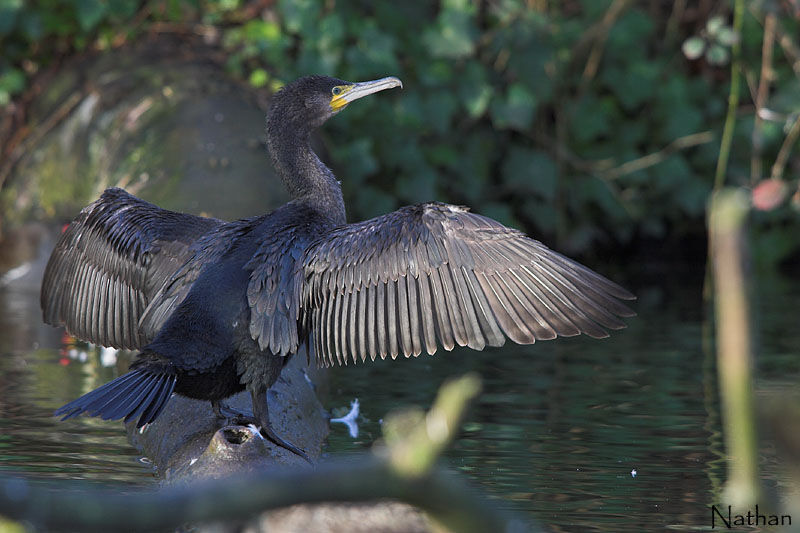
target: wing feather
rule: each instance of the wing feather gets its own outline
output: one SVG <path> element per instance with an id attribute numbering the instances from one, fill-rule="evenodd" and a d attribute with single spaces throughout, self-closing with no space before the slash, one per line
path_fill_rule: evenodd
<path id="1" fill-rule="evenodd" d="M 383 359 L 387 356 L 388 344 L 387 338 L 388 334 L 386 317 L 387 309 L 385 294 L 388 284 L 380 282 L 374 286 L 377 294 L 375 309 L 376 313 L 376 318 L 377 350 L 373 354 L 373 361 L 377 354 Z"/>
<path id="2" fill-rule="evenodd" d="M 436 315 L 436 323 L 439 329 L 439 340 L 445 349 L 449 351 L 453 349 L 455 345 L 453 329 L 450 321 L 448 307 L 449 304 L 445 302 L 444 291 L 440 275 L 440 269 L 432 269 L 429 275 L 435 304 L 433 308 Z"/>
<path id="3" fill-rule="evenodd" d="M 367 293 L 367 319 L 366 323 L 368 344 L 367 345 L 367 353 L 373 361 L 377 352 L 376 323 L 376 303 L 377 287 L 374 285 L 369 285 L 361 291 Z"/>
<path id="4" fill-rule="evenodd" d="M 430 282 L 430 276 L 426 274 L 421 274 L 417 279 L 419 291 L 419 311 L 421 315 L 421 321 L 426 352 L 431 356 L 436 350 L 436 327 L 434 315 L 435 311 L 432 306 Z"/>
<path id="5" fill-rule="evenodd" d="M 521 344 L 583 333 L 597 338 L 609 335 L 607 331 L 625 327 L 621 318 L 635 315 L 622 301 L 634 298 L 627 290 L 517 231 L 486 217 L 470 213 L 464 208 L 436 203 L 406 207 L 375 219 L 334 229 L 311 243 L 300 260 L 303 289 L 299 312 L 301 321 L 308 324 L 312 334 L 327 339 L 316 346 L 318 362 L 326 365 L 349 357 L 355 360 L 417 355 L 424 350 L 432 355 L 439 345 L 450 351 L 456 344 L 482 350 L 485 346 L 501 346 L 507 337 Z"/>
<path id="6" fill-rule="evenodd" d="M 48 262 L 42 284 L 41 305 L 45 322 L 54 325 L 65 325 L 68 332 L 87 341 L 120 348 L 138 348 L 154 335 L 156 331 L 140 328 L 139 321 L 146 306 L 151 302 L 162 283 L 191 256 L 190 245 L 202 235 L 221 225 L 222 221 L 164 210 L 137 198 L 118 188 L 105 190 L 99 199 L 82 210 L 61 235 Z"/>

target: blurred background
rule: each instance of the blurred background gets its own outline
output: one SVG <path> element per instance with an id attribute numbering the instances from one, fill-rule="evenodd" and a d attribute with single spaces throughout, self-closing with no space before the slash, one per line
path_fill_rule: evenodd
<path id="1" fill-rule="evenodd" d="M 263 118 L 271 93 L 298 76 L 320 72 L 356 82 L 395 74 L 405 87 L 353 104 L 318 134 L 318 152 L 341 180 L 350 221 L 371 217 L 410 203 L 436 200 L 461 204 L 520 229 L 627 286 L 640 297 L 628 329 L 603 342 L 578 339 L 351 368 L 332 373 L 328 408 L 344 407 L 360 396 L 366 429 L 357 440 L 333 431 L 330 454 L 365 449 L 379 433 L 378 420 L 395 405 L 429 403 L 440 381 L 456 370 L 477 369 L 486 379 L 486 393 L 448 461 L 507 505 L 561 529 L 618 531 L 705 526 L 725 476 L 714 363 L 707 336 L 711 319 L 701 296 L 707 255 L 706 210 L 711 191 L 724 184 L 746 188 L 755 206 L 750 221 L 753 297 L 759 331 L 756 392 L 763 398 L 796 389 L 800 373 L 800 334 L 796 325 L 800 216 L 800 4 L 795 0 L 732 1 L 696 0 L 513 0 L 397 2 L 282 0 L 0 0 L 0 469 L 51 479 L 76 478 L 150 484 L 152 473 L 126 441 L 121 425 L 85 419 L 56 425 L 51 410 L 125 370 L 125 360 L 70 339 L 41 322 L 37 296 L 42 269 L 60 227 L 108 186 L 120 186 L 164 207 L 227 218 L 260 214 L 287 200 L 263 148 Z M 763 482 L 784 495 L 792 485 L 778 446 L 766 436 L 762 444 Z"/>

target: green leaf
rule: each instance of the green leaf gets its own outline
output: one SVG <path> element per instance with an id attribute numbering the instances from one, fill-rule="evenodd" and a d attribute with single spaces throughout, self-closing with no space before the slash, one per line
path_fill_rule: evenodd
<path id="1" fill-rule="evenodd" d="M 521 147 L 512 147 L 503 165 L 502 173 L 504 181 L 513 191 L 525 194 L 533 193 L 550 202 L 556 197 L 557 173 L 556 166 L 550 156 L 543 152 Z"/>
<path id="2" fill-rule="evenodd" d="M 344 168 L 343 174 L 346 178 L 348 186 L 359 186 L 364 183 L 366 178 L 377 171 L 379 167 L 378 163 L 373 154 L 373 141 L 369 138 L 362 138 L 342 146 L 337 146 L 334 153 L 337 165 Z"/>
<path id="3" fill-rule="evenodd" d="M 476 118 L 482 115 L 487 109 L 491 100 L 494 90 L 490 85 L 477 82 L 479 83 L 469 84 L 459 87 L 459 94 L 463 104 L 467 111 L 468 115 L 472 118 Z"/>
<path id="4" fill-rule="evenodd" d="M 475 62 L 468 62 L 465 66 L 462 72 L 459 72 L 452 76 L 457 82 L 456 88 L 460 102 L 466 109 L 468 114 L 471 118 L 475 118 L 483 114 L 488 107 L 493 92 L 493 88 L 487 80 L 486 68 Z"/>
<path id="5" fill-rule="evenodd" d="M 377 26 L 374 21 L 369 21 L 359 33 L 357 46 L 351 50 L 356 54 L 351 56 L 354 60 L 351 64 L 360 66 L 360 71 L 369 76 L 385 75 L 384 72 L 397 72 L 399 68 L 395 50 L 396 42 L 394 37 L 383 32 Z"/>
<path id="6" fill-rule="evenodd" d="M 466 5 L 456 8 L 452 7 L 446 8 L 438 15 L 436 25 L 423 33 L 423 41 L 433 57 L 438 57 L 454 59 L 465 57 L 473 53 L 478 32 L 473 19 L 473 9 Z"/>
<path id="7" fill-rule="evenodd" d="M 523 84 L 516 83 L 509 86 L 505 99 L 492 102 L 490 110 L 492 121 L 496 128 L 503 129 L 527 130 L 531 126 L 537 105 L 537 100 L 534 94 Z"/>
<path id="8" fill-rule="evenodd" d="M 653 18 L 649 17 L 645 12 L 635 8 L 631 8 L 619 19 L 608 36 L 607 51 L 608 61 L 623 64 L 630 64 L 635 61 L 645 58 L 647 54 L 647 43 L 652 42 L 656 32 L 656 26 Z"/>
<path id="9" fill-rule="evenodd" d="M 259 88 L 265 86 L 268 81 L 268 74 L 263 68 L 259 68 L 252 71 L 249 77 L 249 83 L 254 87 Z"/>
<path id="10" fill-rule="evenodd" d="M 676 154 L 655 165 L 650 169 L 650 173 L 654 179 L 652 184 L 660 190 L 667 191 L 677 191 L 689 180 L 693 173 L 683 156 L 679 154 Z"/>
<path id="11" fill-rule="evenodd" d="M 612 190 L 608 183 L 601 179 L 596 177 L 584 177 L 574 188 L 575 193 L 574 195 L 579 202 L 578 209 L 586 205 L 596 205 L 600 207 L 603 217 L 618 220 L 628 216 L 622 207 L 619 200 Z"/>
<path id="12" fill-rule="evenodd" d="M 700 100 L 696 105 L 694 95 L 694 87 L 683 77 L 673 76 L 659 85 L 653 109 L 653 117 L 656 122 L 652 132 L 652 139 L 658 143 L 663 144 L 671 142 L 680 137 L 701 131 L 707 119 L 702 110 L 707 103 Z"/>
<path id="13" fill-rule="evenodd" d="M 134 15 L 139 7 L 139 0 L 108 0 L 108 14 L 119 19 L 126 19 Z"/>
<path id="14" fill-rule="evenodd" d="M 780 112 L 788 114 L 800 112 L 800 79 L 794 78 L 783 83 L 777 86 L 774 93 L 770 98 L 770 108 Z"/>
<path id="15" fill-rule="evenodd" d="M 287 30 L 291 33 L 313 34 L 320 16 L 320 12 L 324 4 L 315 0 L 279 0 L 279 11 L 283 17 L 284 24 Z"/>
<path id="16" fill-rule="evenodd" d="M 317 45 L 321 53 L 325 53 L 334 50 L 340 51 L 345 34 L 345 28 L 341 16 L 335 12 L 333 12 L 323 18 L 319 23 L 320 36 Z"/>
<path id="17" fill-rule="evenodd" d="M 0 74 L 0 106 L 3 106 L 9 103 L 13 95 L 19 92 L 24 88 L 26 80 L 24 73 L 17 69 L 12 68 Z"/>
<path id="18" fill-rule="evenodd" d="M 23 13 L 19 20 L 18 26 L 25 36 L 30 41 L 36 41 L 40 39 L 44 36 L 44 31 L 42 19 L 38 12 L 23 12 Z M 0 20 L 4 16 L 0 13 Z"/>
<path id="19" fill-rule="evenodd" d="M 90 31 L 99 23 L 106 13 L 108 9 L 108 4 L 100 0 L 75 0 L 76 15 L 80 26 L 83 31 Z"/>
<path id="20" fill-rule="evenodd" d="M 457 177 L 454 184 L 460 197 L 470 205 L 479 206 L 487 200 L 487 188 L 492 171 L 493 159 L 498 151 L 498 141 L 496 133 L 487 127 L 471 135 L 456 145 L 459 157 L 450 162 L 450 168 Z"/>
<path id="21" fill-rule="evenodd" d="M 610 66 L 602 71 L 600 75 L 603 82 L 615 95 L 624 110 L 633 111 L 646 102 L 650 100 L 657 91 L 660 76 L 662 72 L 662 66 L 654 61 L 638 61 L 623 69 L 615 66 Z"/>
<path id="22" fill-rule="evenodd" d="M 11 68 L 0 74 L 0 90 L 3 90 L 10 94 L 14 94 L 20 92 L 25 86 L 26 78 L 23 72 L 19 69 Z"/>
<path id="23" fill-rule="evenodd" d="M 570 129 L 577 142 L 584 143 L 589 143 L 610 134 L 617 120 L 618 110 L 614 101 L 610 97 L 598 98 L 592 94 L 588 94 L 573 105 L 570 116 L 571 120 Z"/>
<path id="24" fill-rule="evenodd" d="M 429 127 L 439 134 L 446 134 L 450 129 L 451 119 L 458 105 L 449 91 L 433 91 L 428 95 L 423 97 L 422 104 L 424 116 Z"/>
<path id="25" fill-rule="evenodd" d="M 4 35 L 9 33 L 14 29 L 16 22 L 18 13 L 22 7 L 22 0 L 0 0 L 0 35 Z"/>

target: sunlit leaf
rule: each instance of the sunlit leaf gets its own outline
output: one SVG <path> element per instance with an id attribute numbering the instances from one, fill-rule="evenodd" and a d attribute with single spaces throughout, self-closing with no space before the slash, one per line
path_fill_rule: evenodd
<path id="1" fill-rule="evenodd" d="M 693 36 L 683 42 L 682 51 L 687 58 L 691 60 L 695 60 L 701 57 L 706 47 L 705 40 L 697 36 Z"/>
<path id="2" fill-rule="evenodd" d="M 254 87 L 259 88 L 264 86 L 268 81 L 268 74 L 264 69 L 258 68 L 251 72 L 249 79 L 250 84 Z"/>
<path id="3" fill-rule="evenodd" d="M 425 31 L 423 35 L 423 40 L 430 50 L 431 55 L 435 57 L 459 58 L 471 55 L 474 49 L 477 32 L 471 11 L 468 6 L 458 8 L 445 8 L 438 16 L 436 25 Z"/>
<path id="4" fill-rule="evenodd" d="M 736 43 L 739 39 L 738 33 L 731 28 L 726 26 L 720 29 L 716 37 L 718 43 L 725 46 L 731 46 Z"/>
<path id="5" fill-rule="evenodd" d="M 725 25 L 725 19 L 720 16 L 715 16 L 710 18 L 707 22 L 706 26 L 706 30 L 711 37 L 716 37 Z"/>
<path id="6" fill-rule="evenodd" d="M 494 91 L 493 87 L 487 82 L 485 70 L 475 63 L 470 62 L 465 71 L 460 77 L 461 81 L 457 86 L 457 90 L 461 101 L 470 117 L 474 118 L 483 114 L 487 109 Z"/>
<path id="7" fill-rule="evenodd" d="M 728 62 L 730 54 L 728 49 L 722 45 L 716 44 L 712 44 L 706 52 L 706 60 L 711 64 L 717 66 L 725 65 Z"/>
<path id="8" fill-rule="evenodd" d="M 12 68 L 5 71 L 0 74 L 0 89 L 10 94 L 14 94 L 19 92 L 24 88 L 26 79 L 24 73 L 17 69 Z"/>

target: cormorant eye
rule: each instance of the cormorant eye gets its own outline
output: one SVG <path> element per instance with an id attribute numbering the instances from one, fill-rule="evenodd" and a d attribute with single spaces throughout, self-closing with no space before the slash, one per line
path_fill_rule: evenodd
<path id="1" fill-rule="evenodd" d="M 332 94 L 333 96 L 337 96 L 341 94 L 342 92 L 342 88 L 339 86 L 337 86 L 332 88 Z"/>

